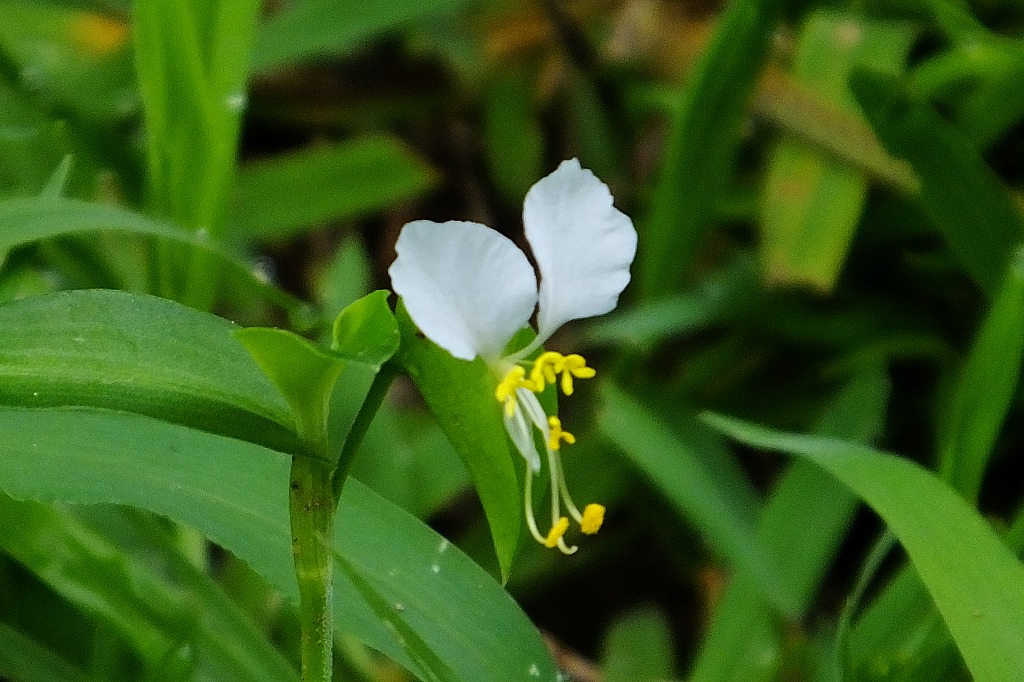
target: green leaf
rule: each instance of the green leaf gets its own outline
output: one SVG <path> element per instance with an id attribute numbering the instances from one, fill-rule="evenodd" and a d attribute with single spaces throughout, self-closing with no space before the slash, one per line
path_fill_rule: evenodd
<path id="1" fill-rule="evenodd" d="M 656 608 L 648 607 L 634 610 L 617 619 L 606 634 L 602 649 L 601 665 L 604 682 L 652 682 L 671 678 L 673 671 L 673 646 L 670 625 L 665 614 Z"/>
<path id="2" fill-rule="evenodd" d="M 332 221 L 348 219 L 378 211 L 421 194 L 436 182 L 436 172 L 397 139 L 389 136 L 367 136 L 339 144 L 312 148 L 243 166 L 239 174 L 233 212 L 231 219 L 237 233 L 249 238 L 279 238 Z"/>
<path id="3" fill-rule="evenodd" d="M 490 177 L 504 200 L 511 205 L 520 205 L 529 189 L 543 174 L 543 132 L 540 124 L 535 97 L 535 80 L 532 74 L 522 67 L 505 69 L 489 83 L 484 91 L 483 110 L 483 135 L 485 157 Z"/>
<path id="4" fill-rule="evenodd" d="M 400 341 L 398 325 L 387 303 L 389 292 L 380 289 L 348 305 L 334 320 L 332 349 L 328 351 L 305 339 L 285 330 L 265 328 L 238 329 L 235 334 L 292 407 L 297 420 L 299 434 L 323 456 L 327 456 L 329 424 L 328 419 L 336 382 L 344 371 L 351 384 L 344 387 L 356 405 L 348 405 L 346 420 L 349 426 L 357 416 L 373 377 L 398 349 Z M 349 367 L 350 362 L 358 364 L 358 368 Z"/>
<path id="5" fill-rule="evenodd" d="M 974 678 L 988 680 L 1015 680 L 1024 666 L 1024 568 L 1002 543 L 982 517 L 936 477 L 915 463 L 865 447 L 834 439 L 774 432 L 749 423 L 709 413 L 704 419 L 720 431 L 748 445 L 769 450 L 787 452 L 817 463 L 846 485 L 879 514 L 900 541 L 932 597 Z"/>
<path id="6" fill-rule="evenodd" d="M 953 254 L 982 290 L 990 295 L 995 295 L 1004 276 L 1012 252 L 1024 234 L 1024 225 L 1005 188 L 971 143 L 942 119 L 932 107 L 898 78 L 867 69 L 857 69 L 851 75 L 850 86 L 871 125 L 891 154 L 910 161 L 921 182 L 920 204 L 948 244 Z"/>
<path id="7" fill-rule="evenodd" d="M 942 438 L 939 445 L 941 476 L 970 502 L 976 502 L 987 464 L 1001 427 L 1013 400 L 1024 356 L 1024 275 L 1024 251 L 1017 251 L 1000 290 L 974 341 L 957 387 L 948 416 L 943 421 Z"/>
<path id="8" fill-rule="evenodd" d="M 336 2 L 332 0 L 298 0 L 268 19 L 261 28 L 253 55 L 252 70 L 258 72 L 278 69 L 297 60 L 349 52 L 380 33 L 432 18 L 450 17 L 465 4 L 465 0 L 423 0 L 413 3 L 394 2 L 390 0 L 364 0 L 358 3 Z"/>
<path id="9" fill-rule="evenodd" d="M 133 412 L 254 442 L 293 454 L 307 451 L 294 432 L 295 423 L 286 403 L 231 334 L 238 328 L 226 320 L 155 297 L 100 290 L 79 290 L 32 298 L 0 306 L 0 334 L 5 340 L 0 352 L 0 404 L 31 407 L 90 406 Z"/>
<path id="10" fill-rule="evenodd" d="M 741 471 L 722 468 L 728 453 L 714 453 L 723 459 L 716 462 L 709 455 L 709 438 L 699 433 L 700 424 L 693 424 L 686 435 L 679 435 L 653 416 L 637 402 L 610 384 L 605 384 L 602 391 L 603 405 L 599 421 L 602 434 L 620 450 L 669 500 L 686 520 L 696 526 L 707 543 L 737 570 L 750 578 L 777 609 L 786 614 L 796 613 L 797 598 L 782 580 L 776 559 L 768 553 L 754 535 L 755 510 L 742 492 L 750 488 Z"/>
<path id="11" fill-rule="evenodd" d="M 691 266 L 715 217 L 715 211 L 729 181 L 731 166 L 749 101 L 768 51 L 784 3 L 773 0 L 737 0 L 726 7 L 710 44 L 696 66 L 692 80 L 683 96 L 683 104 L 672 122 L 667 147 L 652 203 L 644 222 L 644 238 L 640 241 L 636 277 L 648 299 L 672 293 L 689 275 Z"/>
<path id="12" fill-rule="evenodd" d="M 184 0 L 168 3 L 161 0 L 138 0 L 133 7 L 133 32 L 136 70 L 144 108 L 148 171 L 147 194 L 151 210 L 191 230 L 219 236 L 226 225 L 229 195 L 234 175 L 241 116 L 246 102 L 245 90 L 251 49 L 261 8 L 260 0 Z M 159 251 L 159 293 L 206 310 L 215 302 L 217 265 L 208 255 L 165 248 Z"/>
<path id="13" fill-rule="evenodd" d="M 203 610 L 192 610 L 180 587 L 124 552 L 66 512 L 33 502 L 19 502 L 0 494 L 0 521 L 11 530 L 0 538 L 4 552 L 35 573 L 55 591 L 95 617 L 132 644 L 152 668 L 160 667 L 172 656 L 216 666 L 221 673 L 235 678 L 271 681 L 297 679 L 297 675 L 272 645 L 254 629 L 210 578 L 191 568 L 180 558 L 170 560 L 177 574 L 190 574 L 193 590 L 189 597 L 203 599 Z M 185 654 L 191 646 L 198 650 Z"/>
<path id="14" fill-rule="evenodd" d="M 830 291 L 837 279 L 858 222 L 868 186 L 867 174 L 791 133 L 783 137 L 774 150 L 768 168 L 762 217 L 762 249 L 768 280 L 780 284 L 804 284 L 823 291 Z M 857 117 L 858 109 L 847 87 L 847 78 L 854 65 L 868 63 L 888 71 L 896 71 L 905 59 L 916 33 L 907 24 L 864 18 L 848 12 L 822 10 L 810 14 L 802 29 L 793 67 L 797 80 L 814 95 L 834 103 L 844 113 Z"/>
<path id="15" fill-rule="evenodd" d="M 16 498 L 130 504 L 164 515 L 200 531 L 241 558 L 290 599 L 298 597 L 290 546 L 287 491 L 290 458 L 255 445 L 128 413 L 81 409 L 0 409 L 0 489 Z M 555 682 L 557 672 L 537 631 L 504 590 L 468 558 L 428 528 L 350 478 L 340 499 L 333 547 L 394 610 L 393 617 L 403 619 L 438 658 L 461 680 L 501 680 L 511 676 Z M 347 632 L 409 667 L 414 665 L 396 636 L 368 606 L 342 570 L 335 575 L 335 621 L 339 632 Z"/>
<path id="16" fill-rule="evenodd" d="M 776 485 L 759 519 L 757 536 L 779 561 L 781 575 L 797 598 L 800 612 L 805 612 L 852 517 L 857 499 L 829 474 L 813 463 L 801 461 L 793 464 Z M 777 679 L 785 648 L 784 627 L 781 616 L 764 598 L 749 578 L 738 574 L 731 581 L 719 601 L 690 678 L 694 682 L 705 680 L 741 679 L 751 682 Z M 884 371 L 878 369 L 859 376 L 841 391 L 828 407 L 817 428 L 818 433 L 866 441 L 882 431 L 889 383 Z M 809 527 L 816 528 L 814 533 L 806 532 Z"/>
<path id="17" fill-rule="evenodd" d="M 401 338 L 397 321 L 387 302 L 391 292 L 384 290 L 377 290 L 350 304 L 343 309 L 336 318 L 333 327 L 332 351 L 342 357 L 378 369 L 393 356 L 400 346 Z"/>
<path id="18" fill-rule="evenodd" d="M 481 359 L 470 362 L 455 359 L 445 350 L 423 337 L 400 304 L 397 314 L 402 337 L 402 345 L 397 358 L 417 386 L 431 411 L 469 470 L 489 523 L 503 581 L 507 579 L 518 541 L 524 506 L 514 465 L 521 457 L 511 451 L 501 415 L 501 407 L 494 399 L 495 379 Z"/>
<path id="19" fill-rule="evenodd" d="M 53 237 L 98 232 L 104 230 L 120 231 L 155 237 L 206 252 L 253 291 L 280 306 L 294 316 L 307 314 L 304 304 L 259 278 L 252 268 L 207 238 L 187 232 L 171 224 L 151 219 L 143 215 L 114 206 L 71 199 L 21 198 L 0 201 L 0 252 L 21 245 Z"/>
<path id="20" fill-rule="evenodd" d="M 34 682 L 89 682 L 93 679 L 75 665 L 47 647 L 12 628 L 4 623 L 0 623 L 0 676 L 12 680 L 30 680 Z"/>
<path id="21" fill-rule="evenodd" d="M 57 3 L 8 0 L 4 4 L 4 20 L 0 26 L 0 45 L 5 57 L 5 67 L 22 79 L 21 86 L 44 96 L 39 99 L 59 104 L 65 117 L 69 112 L 94 121 L 123 118 L 137 106 L 138 98 L 132 87 L 132 72 L 129 59 L 130 29 L 118 16 L 64 6 Z"/>
<path id="22" fill-rule="evenodd" d="M 292 408 L 299 437 L 318 458 L 328 460 L 327 424 L 328 409 L 334 386 L 344 367 L 344 361 L 309 341 L 287 330 L 255 327 L 235 330 L 234 334 Z"/>

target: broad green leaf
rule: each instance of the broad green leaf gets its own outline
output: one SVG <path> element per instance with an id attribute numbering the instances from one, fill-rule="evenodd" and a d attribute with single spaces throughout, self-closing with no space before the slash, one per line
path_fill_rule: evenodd
<path id="1" fill-rule="evenodd" d="M 523 512 L 523 503 L 514 464 L 519 464 L 520 456 L 511 451 L 501 415 L 501 407 L 494 399 L 495 380 L 481 359 L 470 362 L 458 360 L 423 336 L 400 304 L 397 315 L 403 341 L 396 359 L 407 371 L 443 430 L 468 468 L 488 520 L 503 580 L 507 579 L 518 540 Z"/>
<path id="2" fill-rule="evenodd" d="M 731 166 L 749 101 L 768 51 L 784 3 L 773 0 L 737 0 L 726 7 L 711 42 L 696 67 L 692 79 L 683 96 L 683 104 L 671 123 L 667 147 L 652 203 L 642 226 L 644 237 L 640 240 L 636 276 L 647 298 L 669 294 L 688 278 L 693 261 L 715 217 L 715 211 L 729 181 Z"/>
<path id="3" fill-rule="evenodd" d="M 865 172 L 789 133 L 776 146 L 768 166 L 762 220 L 762 250 L 768 280 L 780 284 L 802 284 L 829 292 L 837 279 L 858 222 L 868 186 L 868 178 Z M 853 65 L 867 63 L 888 71 L 896 71 L 905 59 L 916 33 L 908 25 L 881 19 L 871 19 L 846 12 L 824 10 L 812 13 L 804 23 L 796 50 L 794 69 L 796 79 L 812 93 L 833 103 L 845 114 L 856 117 L 858 110 L 847 88 L 847 78 Z"/>
<path id="4" fill-rule="evenodd" d="M 150 667 L 163 669 L 167 660 L 180 657 L 187 666 L 205 666 L 233 678 L 271 681 L 297 679 L 297 675 L 273 646 L 254 629 L 210 578 L 187 566 L 187 562 L 178 559 L 175 574 L 191 574 L 194 592 L 189 597 L 203 599 L 203 610 L 192 610 L 181 589 L 140 561 L 134 559 L 66 512 L 34 502 L 19 502 L 0 494 L 0 523 L 9 530 L 0 537 L 0 547 L 68 600 L 99 619 L 133 645 Z"/>
<path id="5" fill-rule="evenodd" d="M 389 136 L 365 136 L 354 140 L 323 147 L 317 147 L 259 161 L 242 167 L 239 174 L 231 221 L 237 234 L 248 238 L 279 238 L 332 221 L 348 219 L 381 210 L 421 194 L 436 182 L 436 172 L 397 139 Z"/>
<path id="6" fill-rule="evenodd" d="M 1012 252 L 1024 234 L 1021 218 L 1001 182 L 971 143 L 942 119 L 932 107 L 898 78 L 867 69 L 857 69 L 851 75 L 850 86 L 866 117 L 892 155 L 909 160 L 921 182 L 920 202 L 925 211 L 947 242 L 954 256 L 986 294 L 995 295 L 1004 276 Z"/>
<path id="7" fill-rule="evenodd" d="M 699 425 L 691 427 L 688 434 L 680 435 L 653 416 L 636 401 L 612 385 L 604 385 L 602 394 L 603 404 L 599 421 L 601 431 L 668 499 L 686 520 L 698 529 L 707 543 L 723 557 L 733 569 L 749 577 L 778 610 L 786 614 L 796 613 L 797 597 L 782 580 L 777 560 L 769 554 L 755 536 L 754 521 L 756 512 L 743 492 L 751 487 L 738 470 L 722 472 L 722 462 L 708 462 L 708 438 L 699 434 Z"/>
<path id="8" fill-rule="evenodd" d="M 758 537 L 779 561 L 781 574 L 796 595 L 801 613 L 805 612 L 852 517 L 857 499 L 829 474 L 810 462 L 795 462 L 783 476 L 768 499 L 758 524 Z M 743 575 L 735 575 L 719 601 L 690 678 L 693 682 L 741 678 L 750 682 L 776 680 L 785 655 L 786 635 L 781 617 L 761 595 L 752 581 Z M 844 388 L 826 410 L 816 429 L 818 433 L 866 441 L 882 431 L 889 386 L 884 372 L 876 370 L 861 375 Z M 809 527 L 816 528 L 814 533 L 806 532 Z"/>
<path id="9" fill-rule="evenodd" d="M 302 303 L 275 287 L 266 283 L 247 265 L 207 238 L 187 232 L 171 224 L 149 218 L 140 214 L 114 206 L 71 199 L 24 198 L 0 201 L 0 252 L 21 245 L 53 237 L 93 233 L 105 230 L 120 231 L 154 237 L 202 251 L 207 253 L 252 290 L 294 315 L 307 314 Z"/>
<path id="10" fill-rule="evenodd" d="M 239 328 L 226 320 L 155 297 L 100 290 L 79 290 L 26 299 L 0 306 L 0 334 L 5 340 L 0 352 L 0 404 L 29 407 L 90 406 L 133 412 L 254 442 L 295 454 L 307 451 L 294 433 L 295 423 L 287 405 L 231 333 Z"/>
<path id="11" fill-rule="evenodd" d="M 1014 396 L 1024 353 L 1024 251 L 1019 250 L 1014 256 L 1002 285 L 972 345 L 948 413 L 943 420 L 939 448 L 941 476 L 970 502 L 976 502 L 991 453 Z"/>
<path id="12" fill-rule="evenodd" d="M 720 431 L 750 446 L 790 453 L 818 464 L 846 485 L 879 514 L 903 546 L 934 601 L 974 678 L 981 680 L 1014 680 L 1024 668 L 1024 568 L 979 514 L 936 477 L 913 462 L 840 440 L 776 432 L 748 423 L 718 415 L 707 414 L 705 420 Z"/>
<path id="13" fill-rule="evenodd" d="M 253 71 L 262 72 L 277 69 L 299 60 L 349 52 L 383 32 L 433 18 L 449 18 L 465 4 L 465 0 L 423 0 L 413 3 L 393 2 L 389 0 L 364 0 L 358 3 L 338 2 L 331 0 L 297 0 L 267 20 L 261 28 L 254 51 L 252 65 Z"/>
<path id="14" fill-rule="evenodd" d="M 241 558 L 293 601 L 297 596 L 290 546 L 287 483 L 291 458 L 242 441 L 203 432 L 133 414 L 86 409 L 0 409 L 0 490 L 20 499 L 131 504 L 164 515 L 200 531 Z M 554 682 L 557 674 L 539 634 L 500 586 L 472 561 L 424 525 L 380 498 L 350 478 L 340 499 L 333 547 L 394 610 L 393 617 L 403 619 L 460 680 L 535 679 Z M 366 604 L 343 570 L 335 573 L 335 614 L 338 631 L 350 633 L 407 666 L 415 666 L 397 637 Z"/>

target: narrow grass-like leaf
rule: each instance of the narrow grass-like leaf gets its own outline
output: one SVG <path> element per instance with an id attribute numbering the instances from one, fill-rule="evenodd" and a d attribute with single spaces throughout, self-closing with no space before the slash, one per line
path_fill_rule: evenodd
<path id="1" fill-rule="evenodd" d="M 110 291 L 80 290 L 27 299 L 0 306 L 0 332 L 5 340 L 0 352 L 0 403 L 25 407 L 92 406 L 133 412 L 247 440 L 294 453 L 307 452 L 294 432 L 295 422 L 284 401 L 231 334 L 238 327 L 223 319 L 154 297 Z"/>
<path id="2" fill-rule="evenodd" d="M 1021 370 L 1021 361 L 1024 355 L 1024 251 L 1019 250 L 1014 256 L 1002 285 L 976 337 L 964 366 L 948 416 L 944 419 L 939 448 L 941 476 L 970 502 L 976 502 L 987 464 L 1000 429 L 1010 407 Z"/>
<path id="3" fill-rule="evenodd" d="M 921 182 L 920 201 L 925 211 L 947 242 L 953 254 L 985 293 L 995 295 L 1004 276 L 1012 251 L 1024 235 L 1024 225 L 1004 186 L 970 142 L 942 119 L 928 103 L 907 88 L 899 78 L 871 70 L 857 69 L 851 75 L 850 86 L 866 116 L 881 140 L 893 155 L 910 161 Z"/>
<path id="4" fill-rule="evenodd" d="M 750 446 L 790 453 L 817 463 L 845 484 L 878 513 L 901 542 L 932 597 L 974 678 L 986 680 L 1014 680 L 1024 668 L 1024 568 L 994 533 L 982 517 L 936 477 L 913 462 L 840 440 L 776 432 L 748 423 L 709 413 L 704 420 L 719 430 Z"/>
<path id="5" fill-rule="evenodd" d="M 68 515 L 42 504 L 16 501 L 3 494 L 0 498 L 0 523 L 5 529 L 0 545 L 5 553 L 36 574 L 54 590 L 98 618 L 132 644 L 136 651 L 151 665 L 190 643 L 198 624 L 185 606 L 174 599 L 173 593 L 150 573 L 118 553 L 116 548 L 98 537 Z"/>
<path id="6" fill-rule="evenodd" d="M 671 678 L 673 670 L 673 647 L 669 623 L 664 613 L 657 609 L 647 607 L 634 610 L 621 617 L 609 628 L 602 649 L 602 679 L 606 682 L 652 682 Z"/>
<path id="7" fill-rule="evenodd" d="M 762 248 L 768 280 L 781 284 L 804 284 L 823 291 L 832 290 L 859 220 L 868 185 L 867 173 L 790 134 L 780 140 L 769 163 L 762 216 Z M 797 48 L 794 67 L 795 77 L 809 90 L 833 103 L 848 115 L 857 116 L 857 107 L 847 89 L 847 77 L 854 64 L 868 63 L 885 70 L 896 71 L 905 58 L 915 34 L 908 25 L 860 17 L 849 13 L 824 10 L 812 14 L 805 22 Z"/>
<path id="8" fill-rule="evenodd" d="M 29 680 L 33 682 L 91 682 L 92 678 L 75 665 L 47 647 L 12 628 L 4 623 L 0 623 L 0 676 L 12 680 Z"/>
<path id="9" fill-rule="evenodd" d="M 224 269 L 232 273 L 251 290 L 295 315 L 305 314 L 305 305 L 258 277 L 253 269 L 209 239 L 185 231 L 173 225 L 115 206 L 71 199 L 19 198 L 0 202 L 0 223 L 4 228 L 0 233 L 0 251 L 24 244 L 59 236 L 94 233 L 105 230 L 125 232 L 154 237 L 206 252 L 219 261 Z"/>
<path id="10" fill-rule="evenodd" d="M 521 67 L 497 75 L 484 91 L 483 129 L 486 159 L 490 176 L 503 199 L 510 205 L 519 205 L 531 186 L 543 175 L 544 159 L 543 133 L 535 99 L 535 83 L 532 73 Z"/>
<path id="11" fill-rule="evenodd" d="M 703 459 L 699 445 L 678 435 L 623 392 L 610 385 L 603 387 L 603 406 L 599 423 L 603 434 L 662 491 L 686 520 L 696 526 L 708 544 L 727 560 L 731 568 L 748 576 L 776 609 L 785 614 L 795 614 L 797 607 L 797 598 L 782 581 L 776 561 L 755 537 L 753 512 L 737 492 L 749 487 L 749 483 L 741 479 L 723 480 L 722 475 Z"/>
<path id="12" fill-rule="evenodd" d="M 219 236 L 225 227 L 230 187 L 233 179 L 240 120 L 246 101 L 245 88 L 250 55 L 261 5 L 260 0 L 185 0 L 169 3 L 156 0 L 138 0 L 133 7 L 135 60 L 145 114 L 148 169 L 148 197 L 152 211 L 194 231 Z M 159 253 L 158 280 L 161 294 L 207 310 L 215 299 L 217 264 L 205 254 L 163 248 Z"/>
<path id="13" fill-rule="evenodd" d="M 694 333 L 720 322 L 748 305 L 761 285 L 757 267 L 752 259 L 740 258 L 716 272 L 708 274 L 689 291 L 652 302 L 641 302 L 635 307 L 614 312 L 587 325 L 584 335 L 588 342 L 597 344 L 610 343 L 630 345 L 643 352 L 674 336 Z"/>
<path id="14" fill-rule="evenodd" d="M 0 409 L 0 489 L 16 498 L 130 504 L 162 514 L 200 531 L 241 558 L 290 599 L 297 597 L 290 543 L 287 488 L 290 458 L 255 445 L 132 414 L 88 409 Z M 431 651 L 462 680 L 534 679 L 554 682 L 558 674 L 537 631 L 501 587 L 472 561 L 423 524 L 379 497 L 354 480 L 348 479 L 338 507 L 334 548 L 371 583 L 385 602 L 396 606 L 394 617 L 404 619 Z M 416 668 L 395 635 L 366 604 L 342 571 L 335 576 L 335 620 L 338 631 L 350 633 L 412 669 Z"/>
<path id="15" fill-rule="evenodd" d="M 668 144 L 653 200 L 641 230 L 636 277 L 648 299 L 670 293 L 689 276 L 693 260 L 715 218 L 715 211 L 727 185 L 742 123 L 784 3 L 776 0 L 737 0 L 726 7 L 711 42 L 697 66 L 681 107 L 671 124 Z"/>
<path id="16" fill-rule="evenodd" d="M 435 182 L 436 174 L 427 164 L 392 136 L 368 136 L 331 146 L 314 148 L 257 162 L 243 167 L 239 174 L 233 212 L 231 220 L 236 232 L 248 238 L 272 238 L 281 237 L 331 221 L 357 217 L 410 199 L 427 189 Z"/>
<path id="17" fill-rule="evenodd" d="M 210 578 L 184 566 L 178 566 L 192 574 L 193 583 L 203 596 L 204 607 L 200 612 L 192 609 L 179 586 L 171 583 L 142 562 L 135 560 L 66 512 L 33 502 L 20 502 L 0 494 L 0 520 L 7 530 L 0 540 L 4 552 L 18 561 L 65 598 L 99 619 L 133 645 L 151 667 L 158 667 L 174 652 L 192 647 L 198 649 L 190 656 L 215 666 L 223 674 L 238 678 L 269 681 L 297 679 L 295 672 L 219 590 Z"/>
<path id="18" fill-rule="evenodd" d="M 523 510 L 518 479 L 512 463 L 518 463 L 519 455 L 511 453 L 501 414 L 501 406 L 494 399 L 495 380 L 481 359 L 471 362 L 458 360 L 423 336 L 400 305 L 397 315 L 402 336 L 402 345 L 397 358 L 419 389 L 431 411 L 469 470 L 488 519 L 503 579 L 507 578 L 518 541 Z"/>
<path id="19" fill-rule="evenodd" d="M 279 68 L 301 59 L 344 53 L 350 51 L 383 32 L 428 19 L 449 17 L 464 5 L 465 0 L 424 0 L 414 3 L 397 3 L 390 0 L 366 0 L 356 3 L 341 3 L 330 0 L 299 0 L 267 20 L 261 28 L 254 51 L 252 65 L 253 71 L 262 72 Z"/>
<path id="20" fill-rule="evenodd" d="M 782 577 L 798 597 L 799 611 L 805 611 L 853 514 L 857 498 L 829 475 L 810 462 L 795 462 L 776 486 L 766 504 L 758 525 L 757 536 L 778 560 Z M 785 643 L 779 616 L 747 576 L 736 575 L 720 600 L 690 678 L 693 682 L 741 678 L 750 682 L 775 679 Z M 828 407 L 817 428 L 819 433 L 866 442 L 881 430 L 889 385 L 883 370 L 876 370 L 862 375 L 848 385 Z M 807 533 L 807 527 L 815 527 L 815 533 Z"/>

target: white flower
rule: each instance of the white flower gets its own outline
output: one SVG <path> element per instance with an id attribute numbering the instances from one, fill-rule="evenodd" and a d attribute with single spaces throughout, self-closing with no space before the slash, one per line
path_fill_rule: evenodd
<path id="1" fill-rule="evenodd" d="M 572 393 L 572 378 L 590 378 L 594 373 L 581 356 L 544 352 L 532 362 L 523 361 L 566 322 L 611 312 L 630 278 L 629 269 L 635 254 L 637 237 L 630 218 L 614 208 L 608 187 L 575 159 L 564 161 L 553 173 L 536 183 L 525 196 L 523 216 L 525 232 L 540 273 L 540 286 L 526 255 L 510 240 L 482 224 L 457 221 L 438 223 L 422 220 L 405 224 L 396 245 L 398 256 L 388 272 L 413 321 L 428 338 L 461 360 L 484 359 L 497 379 L 496 398 L 503 404 L 505 424 L 513 443 L 528 463 L 525 491 L 527 523 L 536 540 L 567 553 L 575 552 L 561 538 L 569 523 L 559 510 L 561 501 L 586 533 L 597 533 L 605 508 L 592 503 L 581 514 L 568 494 L 558 453 L 562 442 L 574 443 L 574 437 L 563 430 L 557 416 L 547 417 L 535 394 L 559 380 L 566 395 Z M 534 442 L 534 427 L 544 436 L 551 475 L 552 529 L 546 536 L 539 532 L 533 515 L 531 489 L 533 474 L 539 472 L 541 461 Z M 528 323 L 536 308 L 537 337 L 525 348 L 508 350 L 509 341 Z"/>

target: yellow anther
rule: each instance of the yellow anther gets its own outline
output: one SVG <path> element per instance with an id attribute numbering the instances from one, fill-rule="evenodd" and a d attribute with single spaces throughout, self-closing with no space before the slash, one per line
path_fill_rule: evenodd
<path id="1" fill-rule="evenodd" d="M 530 377 L 534 386 L 532 390 L 539 392 L 543 391 L 547 384 L 555 384 L 557 375 L 562 371 L 563 356 L 558 352 L 548 351 L 541 354 L 534 362 Z"/>
<path id="2" fill-rule="evenodd" d="M 592 503 L 585 506 L 580 523 L 582 532 L 586 534 L 596 534 L 602 526 L 605 513 L 605 506 L 598 504 Z"/>
<path id="3" fill-rule="evenodd" d="M 560 419 L 556 416 L 550 416 L 548 420 L 551 429 L 551 433 L 548 444 L 551 450 L 560 450 L 561 441 L 571 444 L 575 444 L 575 439 L 574 435 L 562 429 Z"/>
<path id="4" fill-rule="evenodd" d="M 532 382 L 525 379 L 525 369 L 517 365 L 512 368 L 498 384 L 495 390 L 495 398 L 504 405 L 506 415 L 510 417 L 514 415 L 516 402 L 516 392 L 518 388 L 524 387 L 532 390 Z"/>
<path id="5" fill-rule="evenodd" d="M 592 378 L 597 373 L 594 369 L 586 366 L 586 360 L 580 355 L 576 354 L 572 354 L 562 358 L 561 365 L 561 387 L 564 394 L 570 396 L 573 392 L 573 377 L 580 378 Z"/>
<path id="6" fill-rule="evenodd" d="M 552 527 L 547 536 L 544 543 L 547 548 L 554 548 L 567 530 L 569 526 L 569 521 L 567 517 L 561 517 Z"/>

